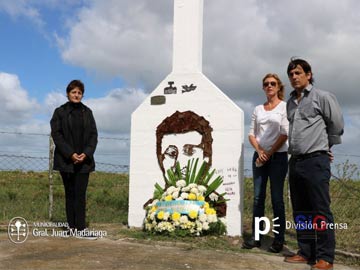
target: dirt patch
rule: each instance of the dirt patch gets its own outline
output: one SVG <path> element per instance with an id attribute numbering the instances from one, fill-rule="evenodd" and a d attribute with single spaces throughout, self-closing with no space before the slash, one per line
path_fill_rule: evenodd
<path id="1" fill-rule="evenodd" d="M 31 269 L 113 269 L 131 270 L 150 269 L 162 270 L 169 269 L 222 269 L 226 270 L 239 269 L 310 269 L 309 265 L 292 265 L 283 262 L 283 255 L 275 255 L 265 254 L 261 251 L 241 252 L 217 250 L 207 250 L 196 248 L 185 243 L 159 242 L 150 241 L 146 243 L 133 239 L 118 237 L 115 233 L 116 229 L 107 226 L 108 236 L 97 240 L 85 240 L 72 237 L 68 238 L 52 237 L 35 237 L 31 235 L 23 244 L 15 244 L 10 241 L 6 232 L 0 232 L 0 269 L 12 269 L 16 270 Z M 359 268 L 336 264 L 336 269 L 350 270 Z"/>

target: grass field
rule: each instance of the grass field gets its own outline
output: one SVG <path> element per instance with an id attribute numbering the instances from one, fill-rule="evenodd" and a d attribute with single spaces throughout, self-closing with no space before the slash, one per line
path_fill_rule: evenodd
<path id="1" fill-rule="evenodd" d="M 47 173 L 23 172 L 17 171 L 13 172 L 0 172 L 0 223 L 4 225 L 8 223 L 10 219 L 16 216 L 21 216 L 30 221 L 48 221 L 49 199 L 49 182 Z M 88 188 L 87 209 L 87 220 L 90 224 L 95 223 L 119 223 L 127 225 L 128 200 L 128 191 L 129 183 L 127 174 L 116 174 L 96 172 L 91 174 Z M 336 230 L 337 249 L 360 254 L 360 217 L 359 213 L 360 205 L 360 181 L 353 181 L 343 178 L 331 181 L 332 209 L 336 223 L 347 223 L 347 229 Z M 64 195 L 63 186 L 59 174 L 54 174 L 54 208 L 52 221 L 65 222 Z M 246 178 L 244 186 L 244 208 L 243 215 L 245 236 L 250 233 L 252 212 L 253 188 L 252 179 Z M 286 217 L 287 221 L 292 221 L 291 206 L 288 196 L 288 186 L 286 181 L 285 190 L 285 196 Z M 286 233 L 286 239 L 289 245 L 296 247 L 295 229 L 288 229 Z M 266 216 L 272 218 L 271 203 L 268 195 L 266 202 Z M 147 237 L 144 232 L 132 232 L 135 237 Z"/>
<path id="2" fill-rule="evenodd" d="M 0 214 L 0 221 L 10 220 L 13 216 L 21 216 L 29 220 L 40 221 L 46 221 L 49 217 L 49 182 L 47 173 L 29 172 L 0 172 L 0 203 L 1 207 Z M 90 176 L 87 194 L 87 210 L 88 222 L 93 223 L 106 223 L 106 222 L 126 224 L 127 220 L 128 202 L 128 175 L 124 174 L 116 174 L 96 172 L 91 174 Z M 59 174 L 55 172 L 54 177 L 53 202 L 54 201 L 52 221 L 66 221 L 64 204 L 65 198 L 64 190 L 61 178 Z"/>

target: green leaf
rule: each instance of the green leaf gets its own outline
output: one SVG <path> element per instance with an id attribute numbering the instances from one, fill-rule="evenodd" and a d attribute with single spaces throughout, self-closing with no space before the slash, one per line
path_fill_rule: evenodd
<path id="1" fill-rule="evenodd" d="M 164 192 L 164 189 L 157 183 L 155 184 L 154 199 L 160 199 L 162 196 Z"/>
<path id="2" fill-rule="evenodd" d="M 203 183 L 204 185 L 208 185 L 209 182 L 213 176 L 215 172 L 215 169 L 213 169 L 211 173 L 208 173 Z"/>
<path id="3" fill-rule="evenodd" d="M 199 158 L 198 160 L 198 157 L 195 161 L 195 164 L 193 168 L 191 168 L 191 172 L 190 183 L 194 183 L 194 178 L 195 180 L 196 171 Z"/>
<path id="4" fill-rule="evenodd" d="M 156 190 L 161 193 L 164 193 L 164 189 L 157 183 L 155 185 Z"/>
<path id="5" fill-rule="evenodd" d="M 176 184 L 177 179 L 175 178 L 177 178 L 173 171 L 171 170 L 173 169 L 168 169 L 167 171 L 168 179 L 168 183 L 167 181 L 168 186 L 175 186 Z"/>
<path id="6" fill-rule="evenodd" d="M 207 162 L 203 161 L 203 162 L 199 170 L 199 171 L 196 176 L 194 182 L 195 183 L 199 185 L 202 185 L 203 183 L 204 176 L 205 176 L 208 170 L 208 167 Z"/>
<path id="7" fill-rule="evenodd" d="M 205 194 L 205 198 L 206 197 L 218 188 L 223 182 L 222 176 L 219 176 L 209 185 Z"/>
<path id="8" fill-rule="evenodd" d="M 193 159 L 191 160 L 189 159 L 187 163 L 186 171 L 185 176 L 185 180 L 187 186 L 189 184 L 191 168 L 191 165 L 193 161 Z"/>
<path id="9" fill-rule="evenodd" d="M 177 180 L 181 179 L 182 177 L 181 167 L 179 162 L 176 162 L 175 171 Z"/>

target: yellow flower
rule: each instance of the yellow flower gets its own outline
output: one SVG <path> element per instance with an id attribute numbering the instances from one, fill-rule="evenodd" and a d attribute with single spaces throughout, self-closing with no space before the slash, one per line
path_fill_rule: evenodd
<path id="1" fill-rule="evenodd" d="M 154 212 L 155 210 L 156 212 L 157 207 L 156 206 L 152 206 L 151 210 L 150 208 L 150 213 Z"/>
<path id="2" fill-rule="evenodd" d="M 200 195 L 198 195 L 197 198 L 198 201 L 204 201 L 205 200 L 204 196 Z"/>
<path id="3" fill-rule="evenodd" d="M 165 197 L 165 201 L 171 201 L 172 199 L 172 195 L 168 195 Z"/>
<path id="4" fill-rule="evenodd" d="M 209 215 L 216 214 L 216 213 L 215 209 L 211 208 L 207 208 L 205 211 L 206 214 Z"/>
<path id="5" fill-rule="evenodd" d="M 175 221 L 179 220 L 181 216 L 182 215 L 178 212 L 174 212 L 172 215 L 172 220 Z"/>
<path id="6" fill-rule="evenodd" d="M 197 197 L 196 194 L 192 193 L 190 193 L 188 197 L 189 200 L 196 200 Z"/>
<path id="7" fill-rule="evenodd" d="M 164 218 L 164 211 L 159 211 L 157 214 L 157 218 L 161 220 Z"/>
<path id="8" fill-rule="evenodd" d="M 189 215 L 190 218 L 193 219 L 197 218 L 198 214 L 198 212 L 194 210 L 191 210 L 188 215 Z"/>
<path id="9" fill-rule="evenodd" d="M 204 209 L 208 209 L 210 207 L 208 202 L 205 202 L 204 207 Z"/>

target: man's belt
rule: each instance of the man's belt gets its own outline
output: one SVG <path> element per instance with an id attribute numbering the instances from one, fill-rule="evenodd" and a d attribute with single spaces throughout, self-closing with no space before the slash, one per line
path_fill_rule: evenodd
<path id="1" fill-rule="evenodd" d="M 291 155 L 291 158 L 295 160 L 303 160 L 311 158 L 316 157 L 323 155 L 327 155 L 328 152 L 326 151 L 317 151 L 313 152 L 305 154 L 295 155 Z"/>

